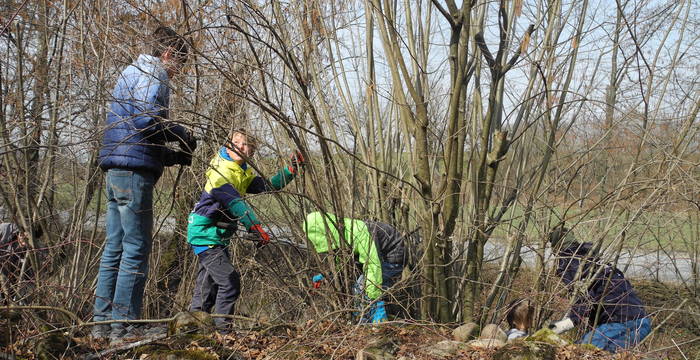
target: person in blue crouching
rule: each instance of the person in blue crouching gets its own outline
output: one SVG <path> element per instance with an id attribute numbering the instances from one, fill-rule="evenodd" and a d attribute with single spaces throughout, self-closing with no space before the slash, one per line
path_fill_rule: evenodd
<path id="1" fill-rule="evenodd" d="M 549 328 L 558 334 L 569 330 L 587 321 L 591 329 L 576 343 L 587 343 L 613 353 L 623 349 L 630 349 L 642 341 L 651 331 L 651 322 L 640 299 L 631 284 L 620 270 L 610 264 L 603 263 L 592 249 L 594 245 L 587 242 L 581 243 L 576 241 L 569 229 L 559 226 L 550 233 L 549 240 L 557 257 L 557 274 L 572 292 L 583 282 L 590 282 L 585 291 L 578 295 L 567 316 L 561 320 L 550 324 Z"/>
<path id="2" fill-rule="evenodd" d="M 161 26 L 156 29 L 148 40 L 152 49 L 150 54 L 142 54 L 119 75 L 112 93 L 102 145 L 99 154 L 99 166 L 105 173 L 107 203 L 106 216 L 106 238 L 98 272 L 93 318 L 95 322 L 140 319 L 152 240 L 153 210 L 153 189 L 165 167 L 176 165 L 190 166 L 197 140 L 183 127 L 168 120 L 170 93 L 169 80 L 180 71 L 186 61 L 188 50 L 187 42 L 170 28 Z M 98 325 L 93 328 L 92 337 L 98 339 L 110 338 L 110 342 L 117 343 L 132 337 L 139 337 L 139 328 L 134 326 L 127 328 L 123 322 L 115 322 L 110 326 Z M 179 143 L 181 151 L 171 150 L 165 145 L 169 142 Z"/>

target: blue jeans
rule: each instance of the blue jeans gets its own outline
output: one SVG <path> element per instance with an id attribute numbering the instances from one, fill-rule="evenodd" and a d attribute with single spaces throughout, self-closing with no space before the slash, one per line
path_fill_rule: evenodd
<path id="1" fill-rule="evenodd" d="M 115 320 L 131 320 L 140 318 L 144 289 L 148 271 L 148 260 L 152 244 L 153 206 L 153 189 L 157 179 L 149 172 L 132 171 L 109 169 L 106 176 L 107 211 L 106 216 L 106 240 L 100 263 L 95 296 L 94 321 Z M 125 327 L 120 322 L 112 325 L 113 330 Z"/>
<path id="2" fill-rule="evenodd" d="M 582 339 L 577 343 L 585 343 L 590 344 L 607 351 L 614 353 L 621 349 L 628 349 L 636 345 L 648 335 L 651 331 L 651 321 L 646 317 L 641 319 L 633 320 L 622 323 L 611 323 L 601 324 L 593 330 L 584 335 Z"/>

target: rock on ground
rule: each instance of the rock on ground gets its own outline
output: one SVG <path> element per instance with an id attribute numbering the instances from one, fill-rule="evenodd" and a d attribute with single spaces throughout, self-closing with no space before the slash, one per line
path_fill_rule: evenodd
<path id="1" fill-rule="evenodd" d="M 483 327 L 479 339 L 493 339 L 498 340 L 504 343 L 507 341 L 507 335 L 498 325 L 494 324 L 488 324 Z"/>
<path id="2" fill-rule="evenodd" d="M 499 348 L 503 347 L 506 343 L 504 341 L 497 339 L 478 339 L 467 342 L 467 345 L 476 348 L 484 349 L 495 348 Z"/>
<path id="3" fill-rule="evenodd" d="M 471 321 L 470 323 L 464 324 L 454 329 L 452 333 L 454 340 L 459 341 L 465 342 L 469 340 L 474 339 L 479 330 L 479 326 Z"/>
<path id="4" fill-rule="evenodd" d="M 209 314 L 202 311 L 196 311 L 194 312 L 181 312 L 175 315 L 175 319 L 170 322 L 168 332 L 169 335 L 194 332 L 202 334 L 210 334 L 213 332 L 215 325 L 213 319 Z"/>
<path id="5" fill-rule="evenodd" d="M 493 356 L 493 360 L 554 360 L 556 356 L 556 350 L 555 346 L 549 344 L 543 343 L 524 341 L 518 341 L 507 344 L 496 351 Z"/>
<path id="6" fill-rule="evenodd" d="M 439 358 L 451 357 L 455 355 L 459 350 L 466 345 L 462 342 L 450 340 L 445 340 L 439 342 L 434 345 L 427 348 L 426 353 L 432 356 Z"/>

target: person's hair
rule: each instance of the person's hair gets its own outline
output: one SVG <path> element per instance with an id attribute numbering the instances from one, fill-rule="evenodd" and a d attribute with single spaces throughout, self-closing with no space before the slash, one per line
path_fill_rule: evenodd
<path id="1" fill-rule="evenodd" d="M 184 63 L 187 57 L 189 50 L 186 40 L 169 27 L 165 26 L 158 26 L 153 33 L 151 37 L 152 45 L 152 56 L 159 57 L 170 48 L 173 52 L 173 54 L 180 62 Z"/>
<path id="2" fill-rule="evenodd" d="M 506 319 L 510 327 L 527 332 L 532 325 L 532 323 L 534 312 L 534 308 L 529 299 L 524 299 L 520 298 L 513 301 L 509 304 Z"/>
<path id="3" fill-rule="evenodd" d="M 247 145 L 255 150 L 257 150 L 258 146 L 258 139 L 249 132 L 244 128 L 238 128 L 233 130 L 229 139 L 230 139 L 234 138 L 232 137 L 238 134 L 243 135 L 246 139 Z"/>

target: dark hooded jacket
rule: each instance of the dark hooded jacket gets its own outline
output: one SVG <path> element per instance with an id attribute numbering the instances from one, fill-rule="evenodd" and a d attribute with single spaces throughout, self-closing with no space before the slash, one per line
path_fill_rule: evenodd
<path id="1" fill-rule="evenodd" d="M 559 252 L 557 275 L 561 277 L 565 284 L 572 285 L 576 281 L 591 281 L 586 292 L 578 295 L 571 309 L 570 316 L 575 325 L 588 318 L 590 324 L 621 323 L 642 318 L 646 316 L 643 304 L 635 292 L 632 286 L 620 270 L 609 264 L 601 263 L 599 258 L 592 251 L 593 244 L 589 243 L 572 242 L 569 246 Z M 579 268 L 583 263 L 582 273 L 578 274 Z M 575 287 L 571 286 L 571 292 Z"/>
<path id="2" fill-rule="evenodd" d="M 365 221 L 365 223 L 378 249 L 379 255 L 383 263 L 404 264 L 406 255 L 404 241 L 404 237 L 392 226 L 388 224 L 379 222 Z"/>

